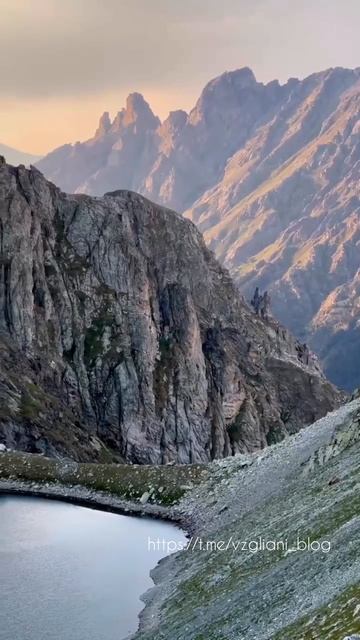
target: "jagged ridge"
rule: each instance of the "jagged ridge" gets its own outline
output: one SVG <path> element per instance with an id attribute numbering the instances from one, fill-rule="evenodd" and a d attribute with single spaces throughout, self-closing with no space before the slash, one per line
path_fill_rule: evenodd
<path id="1" fill-rule="evenodd" d="M 49 154 L 39 165 L 46 175 L 67 190 L 99 194 L 114 188 L 132 188 L 156 201 L 186 213 L 205 233 L 205 238 L 223 264 L 228 267 L 245 295 L 258 284 L 271 290 L 275 315 L 303 340 L 309 341 L 322 358 L 326 371 L 333 381 L 349 389 L 360 385 L 360 375 L 357 363 L 360 353 L 360 334 L 357 318 L 359 279 L 359 133 L 359 70 L 336 68 L 313 74 L 303 80 L 291 79 L 282 86 L 276 81 L 264 85 L 256 80 L 250 69 L 243 69 L 226 73 L 208 83 L 190 115 L 176 110 L 161 126 L 142 98 L 132 99 L 121 117 L 100 127 L 95 138 L 83 144 L 69 145 Z M 137 124 L 134 128 L 134 112 Z"/>

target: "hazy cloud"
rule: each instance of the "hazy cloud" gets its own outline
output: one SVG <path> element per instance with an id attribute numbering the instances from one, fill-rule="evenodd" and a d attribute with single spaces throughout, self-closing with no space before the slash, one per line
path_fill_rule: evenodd
<path id="1" fill-rule="evenodd" d="M 360 64 L 360 45 L 357 32 L 360 21 L 360 0 L 319 0 L 303 0 L 299 3 L 282 0 L 136 0 L 0 0 L 0 71 L 1 75 L 0 96 L 21 99 L 92 94 L 115 89 L 140 89 L 144 86 L 160 87 L 198 84 L 226 69 L 248 65 L 255 69 L 261 79 L 285 78 L 289 75 L 302 75 L 326 66 L 342 65 L 353 66 Z"/>

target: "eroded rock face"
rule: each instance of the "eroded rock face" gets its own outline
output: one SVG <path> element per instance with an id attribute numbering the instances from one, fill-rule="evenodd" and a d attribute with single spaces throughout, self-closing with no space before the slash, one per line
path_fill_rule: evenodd
<path id="1" fill-rule="evenodd" d="M 339 403 L 339 393 L 324 378 L 314 356 L 305 364 L 299 360 L 296 341 L 275 322 L 265 323 L 251 312 L 235 289 L 226 271 L 219 266 L 194 224 L 128 190 L 110 193 L 101 198 L 65 195 L 35 169 L 14 168 L 2 163 L 0 169 L 0 345 L 2 350 L 0 391 L 1 395 L 0 436 L 8 446 L 87 459 L 100 459 L 105 454 L 140 463 L 195 462 L 260 448 L 313 421 Z"/>

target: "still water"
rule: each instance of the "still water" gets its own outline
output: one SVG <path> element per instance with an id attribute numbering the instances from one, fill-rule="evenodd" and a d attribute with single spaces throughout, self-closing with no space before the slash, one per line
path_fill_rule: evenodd
<path id="1" fill-rule="evenodd" d="M 166 553 L 162 550 L 148 549 L 148 538 L 184 541 L 183 534 L 172 525 L 160 521 L 117 515 L 44 499 L 0 496 L 0 640 L 120 640 L 137 629 L 139 611 L 144 607 L 139 598 L 153 584 L 149 572 Z"/>

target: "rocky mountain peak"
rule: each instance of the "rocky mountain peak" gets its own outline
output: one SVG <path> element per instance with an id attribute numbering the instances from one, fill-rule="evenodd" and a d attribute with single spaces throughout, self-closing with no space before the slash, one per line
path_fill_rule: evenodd
<path id="1" fill-rule="evenodd" d="M 159 137 L 161 141 L 161 149 L 164 154 L 167 155 L 175 148 L 177 140 L 178 140 L 188 120 L 188 114 L 182 110 L 171 111 L 168 117 L 159 128 Z"/>
<path id="2" fill-rule="evenodd" d="M 292 78 L 282 85 L 275 81 L 262 85 L 248 68 L 227 72 L 209 82 L 189 115 L 179 111 L 172 113 L 159 128 L 157 120 L 140 96 L 134 96 L 113 125 L 114 135 L 106 136 L 106 143 L 63 147 L 50 154 L 37 165 L 47 176 L 66 191 L 77 191 L 97 195 L 123 187 L 132 189 L 164 205 L 183 212 L 197 224 L 219 259 L 231 272 L 244 295 L 250 296 L 257 285 L 270 290 L 275 315 L 320 354 L 329 376 L 340 386 L 347 388 L 360 385 L 358 362 L 360 355 L 360 335 L 355 310 L 360 278 L 357 274 L 359 266 L 359 131 L 360 70 L 337 67 L 317 72 L 303 79 Z M 124 112 L 131 125 L 123 126 Z"/>
<path id="3" fill-rule="evenodd" d="M 115 132 L 131 127 L 136 127 L 137 130 L 154 130 L 160 125 L 160 121 L 153 113 L 149 105 L 141 94 L 136 92 L 130 94 L 127 98 L 126 103 L 126 107 L 117 114 L 112 126 L 112 131 Z"/>
<path id="4" fill-rule="evenodd" d="M 104 112 L 102 116 L 100 118 L 98 127 L 95 133 L 95 139 L 97 139 L 101 138 L 109 132 L 111 128 L 111 122 L 109 114 L 109 112 Z"/>
<path id="5" fill-rule="evenodd" d="M 242 93 L 247 90 L 250 90 L 258 86 L 255 76 L 251 69 L 245 67 L 238 70 L 227 72 L 212 80 L 205 86 L 195 107 L 190 114 L 190 121 L 195 124 L 208 113 L 216 110 L 223 109 L 226 111 L 235 105 L 239 108 L 241 101 Z"/>
<path id="6" fill-rule="evenodd" d="M 130 118 L 132 115 L 135 120 L 137 115 L 143 113 L 150 113 L 153 115 L 148 103 L 145 100 L 142 94 L 137 92 L 133 92 L 128 95 L 126 101 L 126 111 L 129 115 Z"/>
<path id="7" fill-rule="evenodd" d="M 186 123 L 188 116 L 188 114 L 183 110 L 176 110 L 170 112 L 168 117 L 164 122 L 163 124 L 168 124 L 169 128 L 180 130 Z"/>
<path id="8" fill-rule="evenodd" d="M 257 121 L 277 103 L 279 91 L 272 87 L 268 88 L 257 81 L 252 71 L 246 67 L 237 71 L 227 72 L 209 82 L 204 89 L 194 108 L 189 114 L 189 125 L 201 131 L 201 141 L 205 141 L 202 153 L 206 152 L 210 162 L 218 169 L 212 171 L 212 181 L 216 173 L 220 176 L 227 161 L 233 154 L 245 141 Z M 218 149 L 216 153 L 212 153 L 214 149 Z"/>
<path id="9" fill-rule="evenodd" d="M 226 72 L 220 76 L 220 82 L 226 81 L 227 83 L 242 89 L 251 87 L 258 84 L 254 72 L 248 67 L 244 67 L 231 71 Z"/>
<path id="10" fill-rule="evenodd" d="M 213 95 L 217 95 L 221 97 L 224 93 L 235 93 L 240 90 L 252 88 L 258 84 L 255 76 L 252 70 L 248 67 L 244 67 L 239 69 L 225 72 L 212 80 L 205 86 L 200 99 L 210 98 Z"/>

